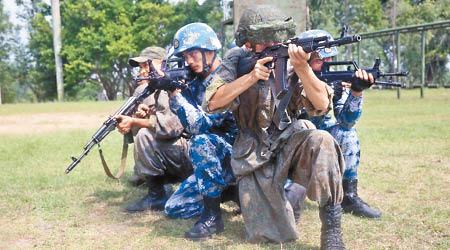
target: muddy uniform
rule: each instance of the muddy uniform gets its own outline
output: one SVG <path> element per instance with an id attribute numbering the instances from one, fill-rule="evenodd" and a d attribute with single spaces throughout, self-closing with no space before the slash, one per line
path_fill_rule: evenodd
<path id="1" fill-rule="evenodd" d="M 220 197 L 223 190 L 230 184 L 235 182 L 230 165 L 230 160 L 233 140 L 236 131 L 234 121 L 231 112 L 226 112 L 222 114 L 207 114 L 201 109 L 201 105 L 206 88 L 209 84 L 215 72 L 213 72 L 204 81 L 197 78 L 189 84 L 189 88 L 183 90 L 181 94 L 177 94 L 173 99 L 170 99 L 170 106 L 173 112 L 177 114 L 186 131 L 192 136 L 189 142 L 189 156 L 195 173 L 182 182 L 179 188 L 170 198 L 167 202 L 165 207 L 165 211 L 168 216 L 174 218 L 188 218 L 202 213 L 203 207 L 203 196 L 216 198 Z"/>
<path id="2" fill-rule="evenodd" d="M 322 115 L 328 111 L 321 111 L 315 110 L 310 102 L 305 96 L 302 86 L 295 77 L 290 77 L 288 82 L 294 86 L 293 96 L 287 109 L 292 122 L 288 127 L 282 130 L 278 129 L 273 122 L 273 117 L 276 109 L 274 99 L 271 92 L 270 79 L 262 84 L 256 83 L 235 99 L 228 107 L 213 112 L 222 112 L 227 108 L 231 110 L 236 120 L 239 132 L 233 147 L 231 163 L 234 174 L 238 180 L 241 208 L 244 219 L 248 240 L 252 242 L 262 242 L 269 241 L 282 242 L 295 239 L 299 236 L 294 220 L 292 209 L 285 196 L 284 187 L 287 177 L 307 188 L 307 196 L 312 200 L 318 201 L 320 206 L 340 203 L 343 195 L 341 182 L 344 169 L 344 161 L 337 142 L 325 131 L 317 130 L 311 122 L 303 120 L 296 120 L 301 109 L 305 108 L 310 116 Z M 220 69 L 205 93 L 205 102 L 202 107 L 207 110 L 209 100 L 220 86 L 231 82 L 237 79 L 237 67 L 239 58 L 249 56 L 249 52 L 241 47 L 230 50 Z M 332 90 L 328 88 L 330 100 L 332 95 Z"/>
<path id="3" fill-rule="evenodd" d="M 144 104 L 155 108 L 156 114 L 149 117 L 150 120 L 148 128 L 139 129 L 136 135 L 134 147 L 135 169 L 136 173 L 141 177 L 156 176 L 164 176 L 167 182 L 180 182 L 187 178 L 193 171 L 190 162 L 188 152 L 188 141 L 183 133 L 184 129 L 177 116 L 169 109 L 169 98 L 166 92 L 159 90 L 144 100 Z"/>

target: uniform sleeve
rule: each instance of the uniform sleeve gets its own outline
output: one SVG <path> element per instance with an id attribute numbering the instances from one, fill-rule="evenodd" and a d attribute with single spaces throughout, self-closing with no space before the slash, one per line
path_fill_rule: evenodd
<path id="1" fill-rule="evenodd" d="M 217 123 L 221 121 L 221 114 L 208 114 L 201 109 L 201 107 L 194 107 L 191 103 L 186 100 L 184 96 L 179 93 L 169 100 L 170 106 L 173 112 L 176 113 L 181 123 L 186 131 L 187 132 L 192 135 L 197 134 L 205 133 L 213 126 Z"/>
<path id="2" fill-rule="evenodd" d="M 205 112 L 212 113 L 221 113 L 227 110 L 234 110 L 238 107 L 240 102 L 238 97 L 229 104 L 224 107 L 217 109 L 212 111 L 208 109 L 210 99 L 214 96 L 218 88 L 225 84 L 231 83 L 237 79 L 237 71 L 238 63 L 240 58 L 249 55 L 246 49 L 240 48 L 235 48 L 228 51 L 226 56 L 222 63 L 220 68 L 213 78 L 210 84 L 205 91 L 205 95 L 202 107 Z"/>
<path id="3" fill-rule="evenodd" d="M 143 100 L 143 103 L 150 107 L 154 106 L 155 104 L 155 96 L 154 98 L 155 93 L 150 94 L 148 97 Z M 147 86 L 147 84 L 140 84 L 135 90 L 133 94 L 133 96 L 137 96 L 144 92 L 144 91 Z"/>
<path id="4" fill-rule="evenodd" d="M 184 128 L 177 115 L 171 111 L 169 104 L 169 98 L 167 92 L 163 91 L 158 91 L 156 97 L 155 114 L 154 116 L 150 116 L 149 121 L 149 128 L 151 131 L 153 126 L 157 138 L 166 139 L 175 138 L 180 136 L 184 130 Z"/>
<path id="5" fill-rule="evenodd" d="M 355 96 L 348 91 L 343 92 L 342 96 L 334 105 L 334 112 L 336 119 L 341 127 L 350 128 L 354 126 L 356 122 L 360 117 L 362 113 L 362 96 L 360 97 Z"/>
<path id="6" fill-rule="evenodd" d="M 333 92 L 332 88 L 326 85 L 326 89 L 328 94 L 329 104 L 328 108 L 325 110 L 319 110 L 315 109 L 315 108 L 307 97 L 301 82 L 293 70 L 288 73 L 288 80 L 289 84 L 294 85 L 293 95 L 289 105 L 289 109 L 297 118 L 299 114 L 300 116 L 300 111 L 304 108 L 307 113 L 308 117 L 321 116 L 327 114 L 332 108 L 332 102 Z"/>

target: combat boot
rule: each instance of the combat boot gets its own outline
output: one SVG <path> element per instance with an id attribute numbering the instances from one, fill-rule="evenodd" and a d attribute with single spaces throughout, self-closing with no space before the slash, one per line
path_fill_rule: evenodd
<path id="1" fill-rule="evenodd" d="M 166 203 L 170 195 L 168 190 L 164 186 L 164 180 L 162 176 L 158 177 L 147 178 L 147 182 L 148 187 L 148 193 L 145 197 L 135 204 L 131 205 L 126 208 L 128 212 L 141 212 L 147 210 L 163 210 Z"/>
<path id="2" fill-rule="evenodd" d="M 195 224 L 189 231 L 185 233 L 185 238 L 190 240 L 197 241 L 205 240 L 209 238 L 214 234 L 220 233 L 224 231 L 224 225 L 221 214 L 220 205 L 221 197 L 215 198 L 204 196 L 203 195 L 204 209 L 199 220 Z"/>
<path id="3" fill-rule="evenodd" d="M 341 205 L 328 205 L 319 208 L 319 215 L 322 223 L 321 234 L 321 250 L 341 250 L 346 249 L 342 239 L 341 230 Z"/>
<path id="4" fill-rule="evenodd" d="M 344 197 L 341 205 L 344 212 L 346 213 L 350 213 L 354 215 L 366 218 L 380 218 L 382 213 L 372 208 L 366 203 L 358 197 L 357 191 L 357 187 L 358 179 L 344 179 L 343 182 Z"/>

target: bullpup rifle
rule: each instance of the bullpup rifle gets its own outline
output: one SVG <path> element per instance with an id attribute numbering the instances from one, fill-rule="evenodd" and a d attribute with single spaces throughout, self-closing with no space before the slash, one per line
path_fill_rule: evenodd
<path id="1" fill-rule="evenodd" d="M 322 66 L 322 70 L 315 73 L 318 78 L 323 81 L 327 83 L 331 83 L 335 81 L 342 81 L 352 83 L 356 78 L 355 73 L 359 68 L 358 64 L 354 61 L 340 61 L 338 62 L 324 62 Z M 399 87 L 405 87 L 404 83 L 399 82 L 395 82 L 390 79 L 388 81 L 384 81 L 376 80 L 382 77 L 407 76 L 409 72 L 407 71 L 386 73 L 381 71 L 379 68 L 381 63 L 381 59 L 377 58 L 373 67 L 373 68 L 364 69 L 367 73 L 371 73 L 374 78 L 374 84 L 386 86 Z M 333 66 L 347 66 L 347 71 L 332 71 L 330 68 Z"/>

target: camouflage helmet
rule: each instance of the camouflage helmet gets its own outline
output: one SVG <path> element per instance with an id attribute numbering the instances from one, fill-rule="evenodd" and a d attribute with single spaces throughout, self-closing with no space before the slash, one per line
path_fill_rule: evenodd
<path id="1" fill-rule="evenodd" d="M 186 25 L 179 29 L 174 36 L 173 43 L 174 50 L 173 55 L 178 57 L 183 52 L 190 49 L 203 49 L 211 51 L 215 51 L 221 49 L 222 46 L 215 32 L 211 27 L 204 23 L 193 23 Z"/>
<path id="2" fill-rule="evenodd" d="M 296 25 L 292 18 L 293 17 L 287 17 L 276 7 L 269 5 L 260 5 L 246 9 L 241 16 L 237 30 L 235 33 L 236 45 L 241 46 L 248 42 L 255 44 L 264 44 L 272 42 L 282 42 L 296 35 L 295 34 Z"/>
<path id="3" fill-rule="evenodd" d="M 324 30 L 323 30 L 313 29 L 315 30 L 311 30 L 303 32 L 297 37 L 301 39 L 306 38 L 314 38 L 323 36 L 327 36 L 330 40 L 334 40 L 330 33 Z M 321 59 L 335 56 L 339 53 L 338 52 L 335 46 L 330 48 L 323 48 L 321 49 L 317 52 L 320 58 Z"/>
<path id="4" fill-rule="evenodd" d="M 163 60 L 167 59 L 167 55 L 166 50 L 160 47 L 148 47 L 143 50 L 142 51 L 138 57 L 136 57 L 130 58 L 128 62 L 130 66 L 134 67 L 138 67 L 140 63 L 155 59 Z"/>

